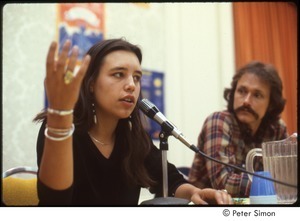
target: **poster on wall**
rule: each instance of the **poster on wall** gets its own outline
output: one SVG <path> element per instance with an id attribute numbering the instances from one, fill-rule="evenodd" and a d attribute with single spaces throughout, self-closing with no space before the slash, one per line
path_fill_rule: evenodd
<path id="1" fill-rule="evenodd" d="M 62 4 L 57 4 L 57 39 L 60 51 L 64 43 L 67 39 L 71 39 L 72 45 L 77 45 L 79 48 L 79 53 L 78 60 L 81 61 L 88 49 L 95 43 L 104 39 L 104 3 L 64 3 Z"/>
<path id="2" fill-rule="evenodd" d="M 151 102 L 164 114 L 164 73 L 155 71 L 143 70 L 143 75 L 141 83 L 142 87 L 142 96 L 147 99 Z M 157 140 L 159 139 L 159 134 L 161 131 L 161 127 L 158 123 L 151 119 L 147 117 L 146 118 L 146 123 L 145 125 L 146 129 L 149 133 L 150 134 L 152 139 Z"/>

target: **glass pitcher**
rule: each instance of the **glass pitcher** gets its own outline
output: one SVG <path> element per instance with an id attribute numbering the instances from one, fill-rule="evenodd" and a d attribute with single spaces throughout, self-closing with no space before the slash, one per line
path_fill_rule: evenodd
<path id="1" fill-rule="evenodd" d="M 284 140 L 266 142 L 262 143 L 262 148 L 255 148 L 249 151 L 246 158 L 246 170 L 254 173 L 253 164 L 254 157 L 258 156 L 262 156 L 263 160 L 264 171 L 269 171 L 273 179 L 297 186 L 297 147 L 297 132 L 292 135 Z M 274 182 L 275 188 L 277 194 L 277 198 L 278 204 L 289 204 L 294 203 L 297 199 L 297 188 L 288 186 L 278 183 Z M 250 180 L 252 181 L 252 175 L 248 174 Z"/>

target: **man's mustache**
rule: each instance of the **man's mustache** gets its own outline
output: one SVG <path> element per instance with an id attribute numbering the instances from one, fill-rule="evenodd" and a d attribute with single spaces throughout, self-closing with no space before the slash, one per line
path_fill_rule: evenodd
<path id="1" fill-rule="evenodd" d="M 235 109 L 235 113 L 237 113 L 241 111 L 245 111 L 251 113 L 257 120 L 259 117 L 259 116 L 254 110 L 249 107 L 245 106 L 241 106 Z"/>

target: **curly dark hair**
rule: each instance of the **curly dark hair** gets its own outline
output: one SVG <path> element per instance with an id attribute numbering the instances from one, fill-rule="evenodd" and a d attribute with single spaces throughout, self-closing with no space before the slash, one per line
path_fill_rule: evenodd
<path id="1" fill-rule="evenodd" d="M 270 85 L 270 101 L 269 106 L 265 115 L 262 121 L 262 125 L 268 124 L 272 124 L 280 119 L 280 115 L 284 109 L 286 101 L 283 97 L 282 93 L 283 87 L 282 82 L 276 69 L 272 64 L 265 64 L 261 62 L 257 61 L 252 61 L 239 69 L 233 77 L 231 84 L 231 88 L 225 88 L 224 93 L 224 98 L 227 102 L 227 111 L 234 113 L 234 106 L 233 108 L 234 100 L 234 95 L 239 79 L 246 73 L 251 73 L 257 76 L 265 82 Z"/>

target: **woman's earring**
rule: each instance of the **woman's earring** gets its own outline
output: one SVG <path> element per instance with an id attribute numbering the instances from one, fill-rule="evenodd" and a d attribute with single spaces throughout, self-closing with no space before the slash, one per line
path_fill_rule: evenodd
<path id="1" fill-rule="evenodd" d="M 97 118 L 95 109 L 95 105 L 96 104 L 92 103 L 92 109 L 93 115 L 94 123 L 97 124 Z"/>
<path id="2" fill-rule="evenodd" d="M 132 126 L 131 117 L 132 119 L 131 114 L 128 119 L 128 122 L 129 130 L 132 131 Z"/>

